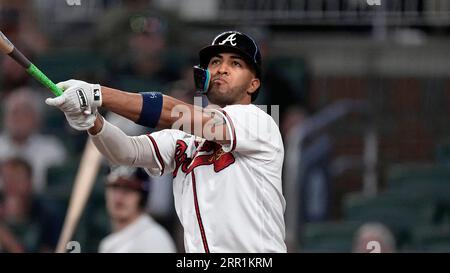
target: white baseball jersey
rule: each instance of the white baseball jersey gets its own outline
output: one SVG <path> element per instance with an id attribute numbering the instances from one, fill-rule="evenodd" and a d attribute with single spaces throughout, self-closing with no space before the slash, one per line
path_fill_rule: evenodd
<path id="1" fill-rule="evenodd" d="M 143 214 L 132 223 L 123 229 L 117 232 L 111 233 L 100 242 L 99 249 L 99 253 L 172 253 L 176 252 L 175 244 L 170 235 L 161 225 L 156 222 L 148 214 Z"/>
<path id="2" fill-rule="evenodd" d="M 222 145 L 191 135 L 179 130 L 163 130 L 148 135 L 157 167 L 147 169 L 152 175 L 173 174 L 173 191 L 176 211 L 184 228 L 185 252 L 286 252 L 284 215 L 285 207 L 285 200 L 282 194 L 282 169 L 284 150 L 279 128 L 270 116 L 254 105 L 232 105 L 218 110 L 226 121 L 231 138 L 231 144 Z"/>

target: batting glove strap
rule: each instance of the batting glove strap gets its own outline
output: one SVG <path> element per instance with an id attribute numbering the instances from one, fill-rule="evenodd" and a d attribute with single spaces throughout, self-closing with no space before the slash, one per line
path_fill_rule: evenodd
<path id="1" fill-rule="evenodd" d="M 102 104 L 102 97 L 101 86 L 98 84 L 92 84 L 92 92 L 93 98 L 92 106 L 96 107 L 100 107 Z"/>

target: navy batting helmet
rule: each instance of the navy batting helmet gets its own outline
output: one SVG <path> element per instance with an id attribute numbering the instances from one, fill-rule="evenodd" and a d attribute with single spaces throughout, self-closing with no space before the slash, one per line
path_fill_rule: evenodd
<path id="1" fill-rule="evenodd" d="M 200 65 L 201 67 L 206 69 L 208 65 L 211 58 L 219 53 L 224 52 L 233 52 L 238 54 L 242 56 L 245 61 L 252 66 L 256 74 L 256 77 L 261 80 L 261 71 L 262 61 L 261 54 L 259 48 L 253 38 L 243 33 L 236 31 L 228 31 L 222 33 L 215 37 L 211 44 L 203 48 L 199 51 Z M 256 99 L 259 91 L 259 87 L 252 95 L 252 102 Z"/>
<path id="2" fill-rule="evenodd" d="M 150 190 L 150 178 L 146 172 L 142 169 L 133 167 L 125 166 L 116 166 L 111 168 L 111 170 L 107 177 L 106 182 L 106 186 L 113 187 L 119 187 L 131 189 L 141 193 L 140 207 L 145 207 L 148 197 Z"/>

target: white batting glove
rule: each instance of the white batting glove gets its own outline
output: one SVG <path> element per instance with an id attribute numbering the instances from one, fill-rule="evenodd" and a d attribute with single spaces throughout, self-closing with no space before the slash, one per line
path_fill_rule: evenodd
<path id="1" fill-rule="evenodd" d="M 101 95 L 100 85 L 96 84 L 90 84 L 82 81 L 74 80 L 67 81 L 58 83 L 57 86 L 64 91 L 61 96 L 54 98 L 47 98 L 45 102 L 49 105 L 58 107 L 59 109 L 63 111 L 70 126 L 77 130 L 83 131 L 92 127 L 96 118 L 97 107 L 101 106 L 102 100 Z"/>
<path id="2" fill-rule="evenodd" d="M 87 113 L 85 114 L 95 113 L 98 107 L 102 106 L 102 98 L 101 89 L 100 85 L 96 84 L 91 84 L 83 81 L 71 79 L 71 80 L 66 81 L 58 83 L 57 86 L 61 89 L 66 92 L 70 89 L 76 89 L 81 91 L 77 91 L 78 97 L 80 98 L 79 103 L 81 111 Z"/>

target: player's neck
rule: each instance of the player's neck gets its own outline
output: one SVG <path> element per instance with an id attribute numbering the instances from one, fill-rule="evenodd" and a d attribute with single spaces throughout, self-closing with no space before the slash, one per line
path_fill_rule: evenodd
<path id="1" fill-rule="evenodd" d="M 222 108 L 223 108 L 229 105 L 246 105 L 251 104 L 251 99 L 243 98 L 244 99 L 234 101 L 233 103 L 227 104 L 219 104 L 213 103 L 213 104 L 218 106 Z"/>
<path id="2" fill-rule="evenodd" d="M 251 96 L 245 96 L 241 98 L 241 99 L 234 103 L 232 104 L 246 105 L 251 104 Z"/>

